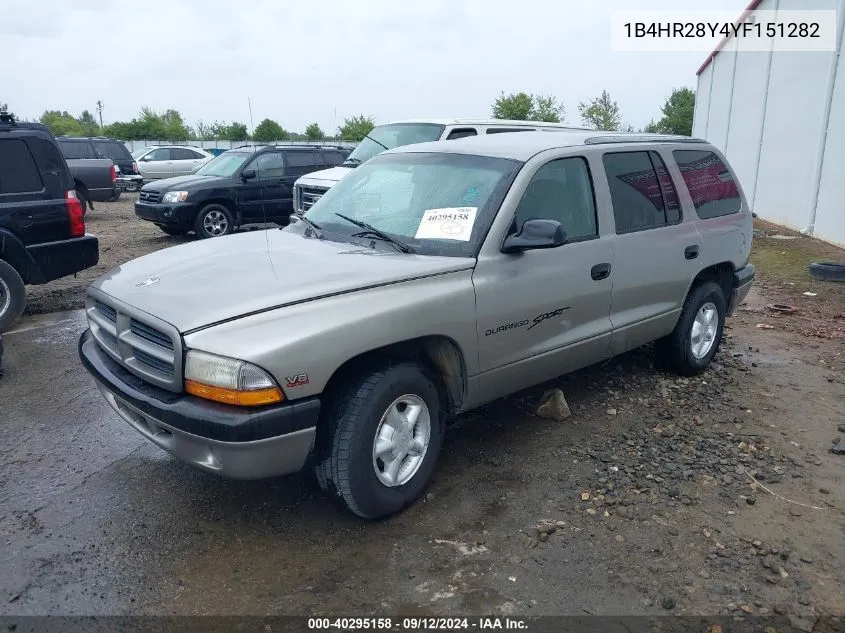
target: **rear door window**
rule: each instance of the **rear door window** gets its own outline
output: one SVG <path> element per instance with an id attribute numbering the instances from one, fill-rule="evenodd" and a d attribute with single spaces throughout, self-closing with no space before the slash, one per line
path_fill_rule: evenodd
<path id="1" fill-rule="evenodd" d="M 132 160 L 132 157 L 126 147 L 121 143 L 114 141 L 94 141 L 93 145 L 96 152 L 100 158 L 108 158 L 114 160 Z"/>
<path id="2" fill-rule="evenodd" d="M 714 152 L 694 150 L 675 150 L 673 156 L 680 170 L 699 218 L 706 219 L 738 213 L 741 207 L 741 200 L 736 181 L 725 163 Z"/>
<path id="3" fill-rule="evenodd" d="M 637 152 L 624 152 L 608 153 L 603 156 L 604 164 L 613 207 L 617 234 L 657 228 L 668 225 L 662 190 L 649 152 L 643 150 Z"/>
<path id="4" fill-rule="evenodd" d="M 58 140 L 59 146 L 63 154 L 66 159 L 93 159 L 97 158 L 91 143 L 87 141 L 78 141 Z"/>
<path id="5" fill-rule="evenodd" d="M 287 151 L 285 154 L 285 161 L 289 176 L 300 176 L 310 172 L 314 171 L 317 166 L 316 157 L 317 152 L 313 151 Z"/>
<path id="6" fill-rule="evenodd" d="M 330 166 L 334 166 L 339 165 L 344 162 L 344 157 L 342 153 L 333 151 L 323 151 L 322 154 L 325 165 Z"/>
<path id="7" fill-rule="evenodd" d="M 26 143 L 20 139 L 0 139 L 0 195 L 41 192 L 44 187 L 35 161 Z"/>
<path id="8" fill-rule="evenodd" d="M 174 148 L 170 149 L 171 160 L 193 160 L 197 158 L 197 154 L 191 150 L 184 148 Z"/>

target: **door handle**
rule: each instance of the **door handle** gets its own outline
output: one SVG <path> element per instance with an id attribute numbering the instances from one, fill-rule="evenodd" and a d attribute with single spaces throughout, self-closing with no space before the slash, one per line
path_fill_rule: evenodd
<path id="1" fill-rule="evenodd" d="M 699 254 L 699 245 L 693 245 L 687 247 L 684 252 L 685 257 L 687 260 L 691 260 L 697 258 Z"/>
<path id="2" fill-rule="evenodd" d="M 611 272 L 611 266 L 608 262 L 596 265 L 591 268 L 591 276 L 593 280 L 601 280 L 605 279 L 609 277 Z"/>

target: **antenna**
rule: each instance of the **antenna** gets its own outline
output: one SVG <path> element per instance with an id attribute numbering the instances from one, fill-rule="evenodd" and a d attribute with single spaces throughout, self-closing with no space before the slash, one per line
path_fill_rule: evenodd
<path id="1" fill-rule="evenodd" d="M 104 106 L 101 100 L 96 101 L 96 105 L 99 116 L 100 131 L 102 134 L 103 128 L 103 123 L 102 114 Z"/>
<path id="2" fill-rule="evenodd" d="M 252 111 L 251 104 L 251 100 L 249 96 L 248 98 L 248 103 L 250 119 L 250 124 L 251 130 L 250 135 L 254 137 L 254 125 Z"/>

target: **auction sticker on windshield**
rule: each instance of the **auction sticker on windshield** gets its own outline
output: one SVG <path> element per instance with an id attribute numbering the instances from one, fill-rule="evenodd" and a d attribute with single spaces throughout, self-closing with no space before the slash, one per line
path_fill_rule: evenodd
<path id="1" fill-rule="evenodd" d="M 470 241 L 472 230 L 476 217 L 477 207 L 455 207 L 425 210 L 415 236 L 416 239 L 447 239 L 463 241 Z"/>

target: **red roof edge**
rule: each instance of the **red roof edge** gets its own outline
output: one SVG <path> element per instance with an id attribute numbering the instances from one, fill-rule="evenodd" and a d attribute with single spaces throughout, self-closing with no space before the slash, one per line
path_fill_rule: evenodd
<path id="1" fill-rule="evenodd" d="M 710 64 L 713 60 L 718 52 L 722 49 L 729 38 L 725 36 L 698 69 L 695 75 L 700 75 Z M 750 4 L 746 8 L 735 22 L 735 25 L 744 22 L 751 12 L 755 10 L 764 0 L 751 0 Z"/>

